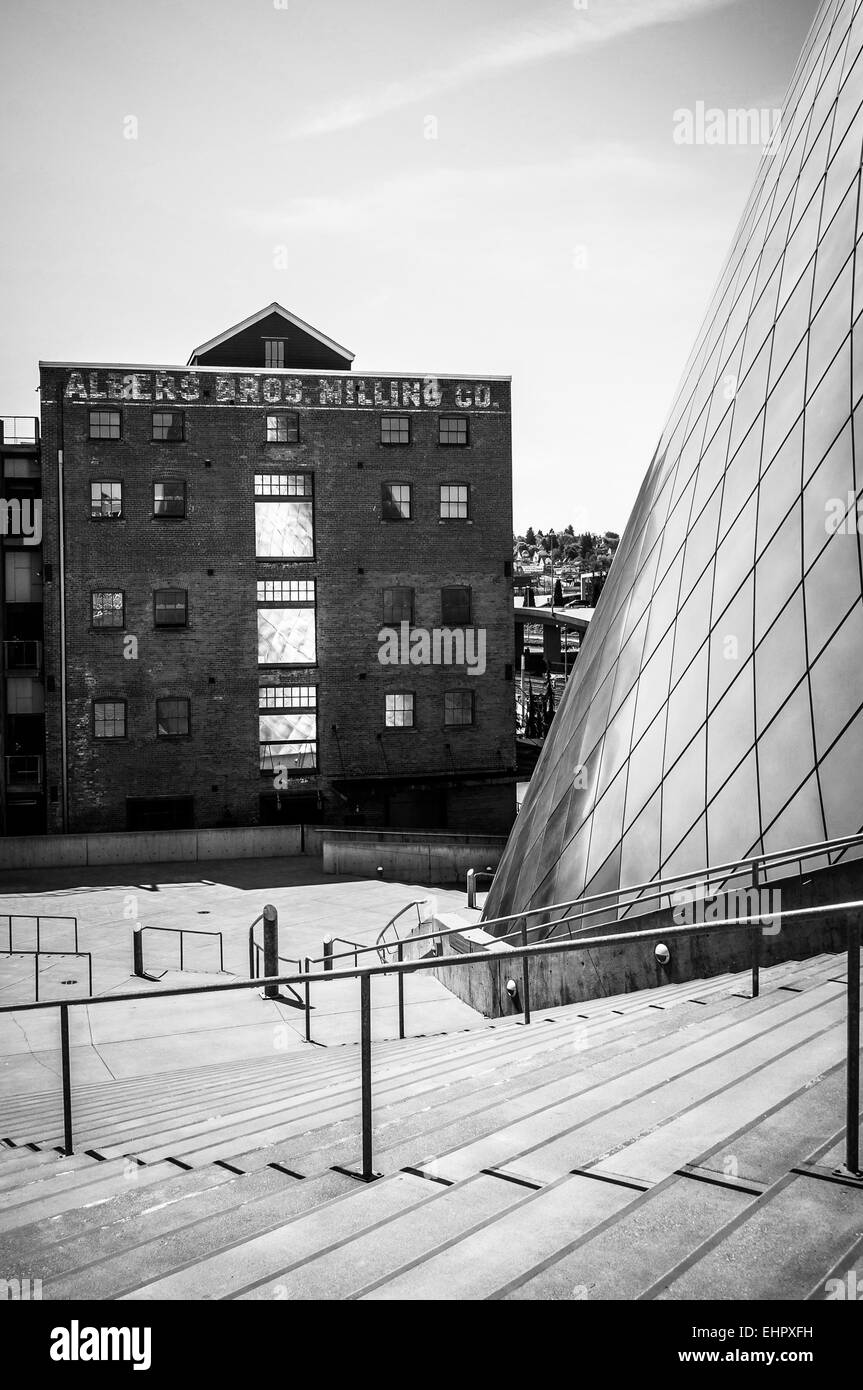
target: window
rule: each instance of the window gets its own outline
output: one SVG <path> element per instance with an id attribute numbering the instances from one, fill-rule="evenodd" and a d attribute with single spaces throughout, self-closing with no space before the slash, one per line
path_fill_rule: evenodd
<path id="1" fill-rule="evenodd" d="M 44 710 L 44 686 L 40 680 L 26 676 L 9 676 L 6 683 L 7 711 L 8 715 L 23 714 L 42 714 Z"/>
<path id="2" fill-rule="evenodd" d="M 282 444 L 299 443 L 299 415 L 294 412 L 281 412 L 266 415 L 266 442 Z"/>
<path id="3" fill-rule="evenodd" d="M 407 587 L 391 587 L 382 589 L 383 605 L 383 625 L 388 626 L 394 626 L 404 622 L 412 624 L 414 620 L 414 589 Z"/>
<path id="4" fill-rule="evenodd" d="M 256 538 L 256 554 L 259 558 L 298 559 L 314 559 L 313 479 L 311 474 L 255 474 L 255 502 Z"/>
<path id="5" fill-rule="evenodd" d="M 382 416 L 381 421 L 381 443 L 385 445 L 408 445 L 410 441 L 410 416 Z"/>
<path id="6" fill-rule="evenodd" d="M 175 479 L 167 479 L 153 484 L 153 516 L 161 518 L 181 518 L 186 516 L 186 481 Z"/>
<path id="7" fill-rule="evenodd" d="M 397 522 L 411 519 L 412 503 L 412 488 L 410 484 L 404 483 L 384 483 L 382 487 L 382 520 L 389 522 Z"/>
<path id="8" fill-rule="evenodd" d="M 444 722 L 446 727 L 462 727 L 472 725 L 474 721 L 474 691 L 446 691 L 444 697 Z"/>
<path id="9" fill-rule="evenodd" d="M 254 475 L 255 497 L 285 497 L 312 498 L 312 474 L 300 474 L 282 473 L 278 474 Z"/>
<path id="10" fill-rule="evenodd" d="M 176 589 L 161 589 L 154 591 L 154 623 L 156 627 L 186 627 L 188 618 L 187 591 Z"/>
<path id="11" fill-rule="evenodd" d="M 266 607 L 258 609 L 258 665 L 306 666 L 314 665 L 316 661 L 316 616 L 314 608 L 296 607 L 289 608 Z"/>
<path id="12" fill-rule="evenodd" d="M 186 698 L 165 698 L 157 700 L 157 737 L 184 737 L 190 735 L 190 701 Z"/>
<path id="13" fill-rule="evenodd" d="M 91 624 L 93 628 L 108 628 L 121 629 L 125 626 L 124 603 L 124 593 L 120 591 L 92 591 L 91 596 Z"/>
<path id="14" fill-rule="evenodd" d="M 447 446 L 466 446 L 468 442 L 468 419 L 464 416 L 457 417 L 441 417 L 439 421 L 439 444 Z"/>
<path id="15" fill-rule="evenodd" d="M 317 686 L 264 686 L 259 688 L 259 708 L 279 710 L 317 709 Z"/>
<path id="16" fill-rule="evenodd" d="M 471 590 L 467 587 L 443 587 L 441 591 L 441 618 L 444 626 L 468 626 L 471 622 Z"/>
<path id="17" fill-rule="evenodd" d="M 469 489 L 467 485 L 461 484 L 441 484 L 440 489 L 440 519 L 467 519 L 469 515 Z"/>
<path id="18" fill-rule="evenodd" d="M 94 439 L 119 439 L 121 435 L 121 416 L 118 410 L 90 410 L 89 415 L 89 438 Z"/>
<path id="19" fill-rule="evenodd" d="M 398 693 L 385 695 L 385 724 L 387 728 L 414 728 L 414 720 L 415 698 L 413 693 Z"/>
<path id="20" fill-rule="evenodd" d="M 9 603 L 27 604 L 41 602 L 43 593 L 41 552 L 30 548 L 7 550 L 5 556 L 5 600 Z"/>
<path id="21" fill-rule="evenodd" d="M 184 438 L 184 415 L 182 411 L 154 411 L 152 417 L 152 440 L 163 442 L 182 442 Z"/>
<path id="22" fill-rule="evenodd" d="M 91 518 L 118 518 L 122 516 L 122 483 L 118 481 L 92 481 L 90 485 L 91 497 Z"/>
<path id="23" fill-rule="evenodd" d="M 315 771 L 317 766 L 317 716 L 315 712 L 298 711 L 287 714 L 271 714 L 259 716 L 260 773 L 272 777 L 280 774 L 290 776 L 304 775 Z"/>
<path id="24" fill-rule="evenodd" d="M 257 581 L 257 603 L 313 604 L 315 600 L 315 580 L 265 581 L 261 580 Z"/>
<path id="25" fill-rule="evenodd" d="M 95 700 L 93 706 L 93 735 L 97 739 L 126 738 L 126 708 L 125 701 L 119 700 Z"/>
<path id="26" fill-rule="evenodd" d="M 285 364 L 285 339 L 264 339 L 264 368 L 273 369 L 283 368 Z"/>

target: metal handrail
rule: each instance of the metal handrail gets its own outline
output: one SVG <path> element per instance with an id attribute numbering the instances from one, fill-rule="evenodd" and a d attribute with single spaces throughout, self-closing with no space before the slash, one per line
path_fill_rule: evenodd
<path id="1" fill-rule="evenodd" d="M 707 868 L 699 873 L 683 873 L 659 877 L 651 882 L 613 889 L 558 904 L 524 910 L 519 913 L 478 922 L 476 926 L 487 932 L 489 927 L 512 922 L 523 924 L 511 931 L 494 936 L 495 944 L 504 944 L 517 937 L 526 945 L 527 918 L 563 909 L 582 907 L 594 903 L 599 904 L 577 914 L 580 921 L 607 911 L 612 904 L 607 900 L 625 895 L 639 893 L 639 903 L 647 903 L 669 896 L 668 885 L 697 883 L 707 887 L 713 879 L 729 880 L 747 867 L 764 867 L 770 859 L 772 868 L 783 863 L 800 862 L 802 871 L 802 860 L 863 844 L 863 833 L 788 850 Z M 455 926 L 405 938 L 413 944 L 444 939 L 471 930 L 470 925 Z M 566 922 L 570 940 L 596 928 L 591 925 L 571 928 L 572 917 L 564 916 L 549 924 L 545 939 L 553 939 L 554 928 Z M 323 958 L 336 961 L 355 954 L 353 950 Z M 360 954 L 380 951 L 377 944 L 359 947 Z"/>
<path id="2" fill-rule="evenodd" d="M 152 931 L 167 933 L 178 933 L 180 937 L 180 959 L 179 970 L 184 971 L 184 935 L 197 935 L 219 938 L 220 959 L 219 971 L 224 974 L 224 960 L 223 935 L 221 931 L 207 931 L 203 930 L 142 924 L 140 931 L 142 939 L 145 932 Z"/>
<path id="3" fill-rule="evenodd" d="M 396 913 L 384 927 L 378 935 L 375 945 L 382 963 L 386 963 L 386 952 L 395 948 L 401 940 L 395 925 L 398 919 L 415 907 L 417 914 L 417 925 L 421 925 L 423 920 L 420 909 L 425 900 L 415 900 L 406 905 Z M 387 932 L 395 929 L 396 941 L 392 945 L 384 940 Z"/>
<path id="4" fill-rule="evenodd" d="M 400 983 L 407 974 L 458 967 L 467 968 L 490 962 L 485 955 L 451 955 L 359 968 L 300 973 L 289 976 L 235 981 L 219 984 L 153 990 L 144 995 L 137 993 L 0 1006 L 0 1015 L 56 1007 L 60 1009 L 61 1048 L 65 1154 L 73 1153 L 71 1066 L 69 1039 L 69 1009 L 73 1007 L 130 1002 L 140 1003 L 142 999 L 231 992 L 283 985 L 304 985 L 308 1020 L 309 985 L 356 978 L 360 979 L 361 999 L 362 1171 L 357 1175 L 368 1181 L 373 1180 L 371 1065 L 371 978 L 397 973 Z M 795 926 L 802 919 L 840 913 L 852 913 L 847 929 L 847 1007 L 846 1172 L 859 1178 L 860 931 L 863 900 L 791 910 L 779 914 L 781 926 L 788 922 Z M 645 943 L 761 925 L 765 914 L 754 914 L 722 921 L 652 929 L 590 938 L 591 949 Z M 515 947 L 507 960 L 522 960 L 524 1024 L 530 1024 L 530 960 L 584 949 L 584 942 L 568 940 Z M 756 978 L 757 952 L 753 964 L 753 984 Z"/>
<path id="5" fill-rule="evenodd" d="M 39 958 L 47 956 L 51 956 L 74 959 L 86 958 L 88 966 L 88 992 L 91 997 L 93 992 L 92 953 L 88 952 L 73 951 L 72 952 L 32 950 L 25 949 L 21 950 L 0 951 L 0 957 L 29 956 L 34 957 L 34 989 L 36 1002 L 44 1002 L 44 1006 L 50 1007 L 53 1003 L 58 1005 L 63 1001 L 39 1001 Z"/>
<path id="6" fill-rule="evenodd" d="M 53 954 L 84 954 L 79 952 L 78 925 L 77 917 L 69 915 L 23 914 L 16 913 L 12 914 L 0 914 L 0 922 L 6 919 L 8 934 L 8 953 L 21 954 L 30 954 L 29 950 L 15 950 L 13 940 L 13 922 L 36 922 L 36 950 L 41 953 L 41 923 L 46 922 L 57 922 L 72 923 L 74 934 L 74 951 L 67 953 L 57 952 Z M 52 954 L 47 951 L 43 954 Z"/>

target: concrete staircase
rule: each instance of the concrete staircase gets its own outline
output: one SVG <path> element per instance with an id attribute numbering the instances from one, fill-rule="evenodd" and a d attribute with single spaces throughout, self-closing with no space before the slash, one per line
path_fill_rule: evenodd
<path id="1" fill-rule="evenodd" d="M 748 976 L 727 976 L 542 1012 L 528 1029 L 516 1018 L 466 1032 L 374 1046 L 375 1183 L 363 1184 L 344 1170 L 359 1166 L 359 1059 L 357 1046 L 318 1049 L 77 1088 L 74 1095 L 76 1155 L 60 1157 L 61 1109 L 58 1093 L 19 1098 L 4 1106 L 0 1126 L 0 1245 L 3 1266 L 42 1280 L 44 1298 L 213 1299 L 568 1299 L 812 1298 L 863 1258 L 863 1187 L 838 1179 L 844 1113 L 845 956 L 825 956 L 764 970 L 761 998 L 750 1000 Z"/>

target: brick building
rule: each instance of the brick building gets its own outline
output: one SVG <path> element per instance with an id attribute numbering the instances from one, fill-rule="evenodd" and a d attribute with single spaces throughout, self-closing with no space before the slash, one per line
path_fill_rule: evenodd
<path id="1" fill-rule="evenodd" d="M 41 363 L 45 682 L 45 825 L 49 832 L 302 821 L 375 826 L 509 830 L 515 805 L 510 394 L 509 379 L 351 372 L 352 354 L 275 303 L 196 349 L 186 366 Z"/>

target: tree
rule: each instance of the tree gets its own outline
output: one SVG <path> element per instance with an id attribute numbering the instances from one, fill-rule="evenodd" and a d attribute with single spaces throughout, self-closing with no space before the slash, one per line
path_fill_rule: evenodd
<path id="1" fill-rule="evenodd" d="M 529 546 L 536 546 L 537 538 L 532 526 L 528 526 L 524 536 L 525 543 Z"/>

